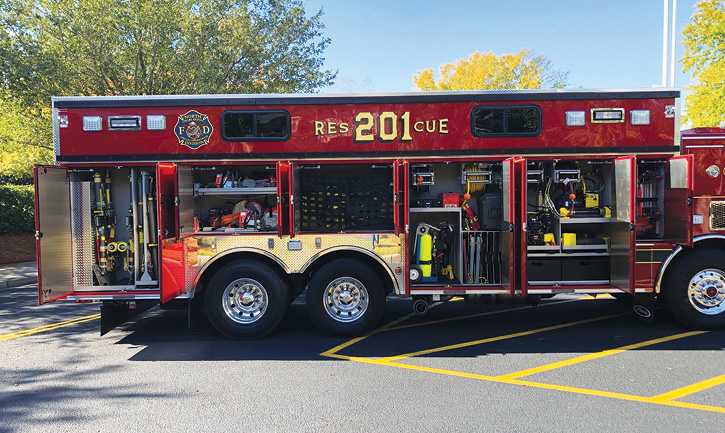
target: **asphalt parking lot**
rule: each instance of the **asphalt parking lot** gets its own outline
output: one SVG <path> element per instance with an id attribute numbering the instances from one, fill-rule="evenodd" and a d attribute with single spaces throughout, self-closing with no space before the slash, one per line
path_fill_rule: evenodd
<path id="1" fill-rule="evenodd" d="M 231 429 L 263 431 L 602 431 L 724 431 L 725 425 L 725 332 L 693 332 L 659 316 L 654 323 L 643 323 L 628 312 L 627 306 L 608 297 L 563 296 L 544 301 L 536 308 L 521 305 L 467 306 L 460 300 L 437 305 L 425 316 L 412 316 L 410 300 L 390 298 L 382 326 L 366 336 L 351 340 L 321 336 L 307 317 L 303 299 L 296 301 L 279 329 L 261 341 L 231 341 L 220 337 L 204 319 L 199 330 L 186 330 L 186 312 L 154 310 L 100 338 L 98 304 L 57 303 L 36 307 L 35 285 L 0 290 L 0 432 L 31 431 L 226 431 Z"/>

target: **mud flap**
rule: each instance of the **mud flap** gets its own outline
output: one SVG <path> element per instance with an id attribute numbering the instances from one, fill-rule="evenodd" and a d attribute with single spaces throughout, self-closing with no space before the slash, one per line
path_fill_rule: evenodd
<path id="1" fill-rule="evenodd" d="M 125 323 L 158 304 L 159 300 L 141 300 L 137 301 L 104 301 L 101 307 L 101 331 L 100 336 L 104 335 L 116 327 Z"/>
<path id="2" fill-rule="evenodd" d="M 633 295 L 632 304 L 632 309 L 634 314 L 640 319 L 648 323 L 652 323 L 654 320 L 655 300 L 654 293 L 642 293 Z"/>
<path id="3" fill-rule="evenodd" d="M 188 300 L 188 328 L 192 330 L 198 330 L 200 326 L 201 315 L 202 309 L 202 302 L 201 298 L 192 298 Z"/>

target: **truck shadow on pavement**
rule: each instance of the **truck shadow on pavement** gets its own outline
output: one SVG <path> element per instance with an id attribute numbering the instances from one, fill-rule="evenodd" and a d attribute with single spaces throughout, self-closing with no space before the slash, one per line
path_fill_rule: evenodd
<path id="1" fill-rule="evenodd" d="M 332 360 L 322 354 L 343 345 L 336 353 L 346 356 L 376 359 L 411 354 L 421 357 L 474 358 L 504 354 L 591 353 L 686 333 L 690 331 L 670 320 L 660 311 L 654 323 L 645 323 L 629 313 L 629 306 L 611 299 L 557 301 L 555 297 L 535 308 L 521 305 L 469 306 L 460 301 L 441 304 L 424 316 L 410 316 L 411 306 L 410 299 L 390 298 L 386 306 L 386 314 L 380 326 L 406 318 L 391 326 L 377 330 L 364 339 L 333 338 L 325 336 L 315 328 L 308 317 L 304 303 L 300 300 L 292 304 L 285 319 L 276 331 L 261 340 L 237 341 L 226 339 L 215 331 L 204 316 L 198 330 L 186 329 L 186 312 L 153 310 L 125 329 L 130 332 L 117 343 L 143 348 L 129 359 L 135 361 L 320 360 Z M 714 332 L 680 338 L 648 346 L 646 350 L 671 350 L 698 351 L 725 350 L 725 332 Z"/>

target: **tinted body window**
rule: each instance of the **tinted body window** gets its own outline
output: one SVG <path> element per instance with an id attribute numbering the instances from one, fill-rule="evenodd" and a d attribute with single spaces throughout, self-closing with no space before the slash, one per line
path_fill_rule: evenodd
<path id="1" fill-rule="evenodd" d="M 529 136 L 538 135 L 541 130 L 541 112 L 539 108 L 534 106 L 526 106 L 522 107 L 476 107 L 472 112 L 472 131 L 473 135 L 481 137 L 503 135 L 516 135 Z"/>
<path id="2" fill-rule="evenodd" d="M 222 114 L 222 122 L 223 128 L 222 135 L 225 140 L 232 141 L 246 141 L 285 140 L 290 137 L 290 116 L 288 112 L 284 111 L 228 111 Z"/>

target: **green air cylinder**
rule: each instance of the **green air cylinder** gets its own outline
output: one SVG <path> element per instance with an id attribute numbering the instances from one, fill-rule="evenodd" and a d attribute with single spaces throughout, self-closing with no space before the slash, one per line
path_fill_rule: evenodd
<path id="1" fill-rule="evenodd" d="M 418 255 L 419 265 L 421 269 L 422 277 L 432 277 L 432 236 L 426 233 L 420 236 L 418 248 Z"/>

